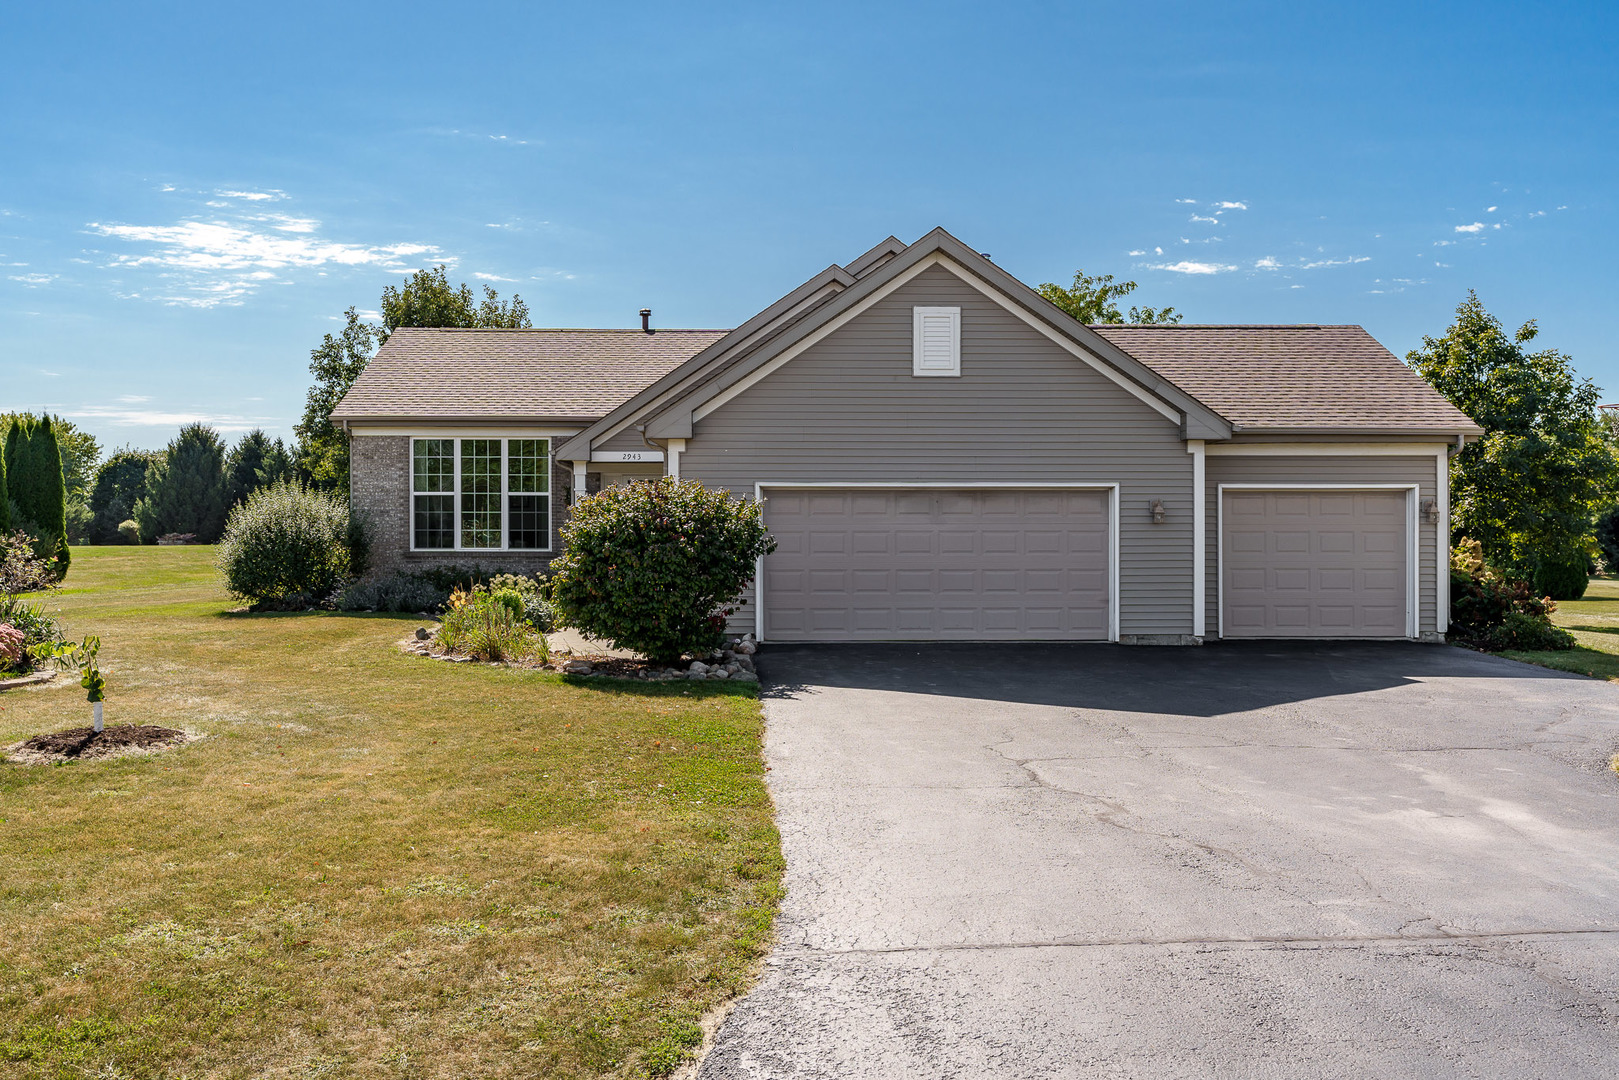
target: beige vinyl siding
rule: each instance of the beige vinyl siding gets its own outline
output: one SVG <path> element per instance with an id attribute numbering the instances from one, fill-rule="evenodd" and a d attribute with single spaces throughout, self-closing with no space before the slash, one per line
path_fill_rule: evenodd
<path id="1" fill-rule="evenodd" d="M 681 475 L 751 496 L 759 482 L 827 483 L 1120 484 L 1120 635 L 1184 635 L 1191 632 L 1191 462 L 1177 425 L 942 267 L 934 266 L 697 423 L 681 460 Z M 912 336 L 914 306 L 961 307 L 961 375 L 953 378 L 914 378 Z M 751 596 L 733 626 L 752 629 L 754 612 Z M 1164 524 L 1152 524 L 1149 504 L 1162 499 L 1167 512 Z"/>
<path id="2" fill-rule="evenodd" d="M 1360 456 L 1334 455 L 1290 457 L 1210 454 L 1206 459 L 1205 475 L 1207 502 L 1206 636 L 1212 639 L 1219 634 L 1219 484 L 1275 483 L 1279 485 L 1416 484 L 1419 500 L 1436 497 L 1437 467 L 1435 455 L 1391 456 L 1372 455 Z M 1417 514 L 1418 557 L 1418 633 L 1435 632 L 1437 525 L 1423 522 Z"/>

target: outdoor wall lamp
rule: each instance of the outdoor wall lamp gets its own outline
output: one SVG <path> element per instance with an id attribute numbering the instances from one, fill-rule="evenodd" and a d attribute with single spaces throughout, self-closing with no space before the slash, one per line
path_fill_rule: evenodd
<path id="1" fill-rule="evenodd" d="M 1155 499 L 1150 502 L 1149 510 L 1150 508 L 1151 519 L 1154 524 L 1162 524 L 1165 520 L 1165 508 L 1162 499 Z"/>
<path id="2" fill-rule="evenodd" d="M 1421 500 L 1420 505 L 1421 518 L 1424 524 L 1438 524 L 1440 520 L 1438 505 L 1436 498 L 1426 498 Z"/>

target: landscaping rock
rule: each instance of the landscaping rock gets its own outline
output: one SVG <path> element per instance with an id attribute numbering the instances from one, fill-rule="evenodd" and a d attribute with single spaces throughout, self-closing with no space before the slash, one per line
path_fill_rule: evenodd
<path id="1" fill-rule="evenodd" d="M 741 670 L 749 672 L 753 672 L 756 670 L 755 665 L 751 657 L 744 655 L 740 655 L 736 662 Z"/>
<path id="2" fill-rule="evenodd" d="M 749 639 L 745 639 L 738 643 L 734 650 L 738 655 L 750 656 L 756 653 L 757 649 L 756 643 Z"/>
<path id="3" fill-rule="evenodd" d="M 415 634 L 415 638 L 419 641 L 425 641 L 430 639 L 431 633 L 427 627 L 423 626 L 416 629 Z"/>
<path id="4" fill-rule="evenodd" d="M 707 672 L 689 671 L 685 673 L 685 677 L 690 680 L 703 680 L 708 678 Z"/>
<path id="5" fill-rule="evenodd" d="M 723 668 L 715 668 L 709 673 L 708 678 L 713 679 L 725 679 L 729 678 L 729 673 Z"/>
<path id="6" fill-rule="evenodd" d="M 757 683 L 759 680 L 757 674 L 751 671 L 744 670 L 738 673 L 733 677 L 735 681 L 751 683 Z"/>
<path id="7" fill-rule="evenodd" d="M 580 660 L 570 660 L 564 664 L 562 669 L 564 673 L 576 675 L 588 675 L 592 673 L 593 669 L 593 665 L 588 662 Z"/>
<path id="8" fill-rule="evenodd" d="M 688 670 L 693 676 L 705 676 L 710 670 L 710 665 L 699 660 L 692 662 Z"/>

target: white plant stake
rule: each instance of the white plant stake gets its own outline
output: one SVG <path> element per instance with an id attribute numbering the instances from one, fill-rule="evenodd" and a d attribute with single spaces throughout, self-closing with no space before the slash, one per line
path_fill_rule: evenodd
<path id="1" fill-rule="evenodd" d="M 99 672 L 96 660 L 100 645 L 99 637 L 87 635 L 79 646 L 63 643 L 57 646 L 54 654 L 59 666 L 65 669 L 78 669 L 81 674 L 80 684 L 87 690 L 87 700 L 92 704 L 94 732 L 99 733 L 103 731 L 103 707 L 105 683 Z"/>

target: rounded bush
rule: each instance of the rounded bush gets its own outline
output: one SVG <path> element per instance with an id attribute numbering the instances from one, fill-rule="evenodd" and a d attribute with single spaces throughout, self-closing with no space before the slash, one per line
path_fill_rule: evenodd
<path id="1" fill-rule="evenodd" d="M 694 482 L 664 479 L 612 487 L 577 501 L 562 532 L 566 545 L 564 554 L 551 564 L 551 598 L 560 622 L 643 654 L 657 663 L 673 663 L 687 653 L 705 653 L 723 641 L 726 618 L 742 605 L 742 593 L 754 577 L 757 560 L 773 549 L 758 504 Z"/>
<path id="2" fill-rule="evenodd" d="M 117 526 L 117 533 L 121 543 L 131 545 L 138 545 L 140 541 L 139 526 L 132 518 L 124 521 Z"/>
<path id="3" fill-rule="evenodd" d="M 352 567 L 349 547 L 350 517 L 346 502 L 340 495 L 307 489 L 293 481 L 262 488 L 230 512 L 217 558 L 229 593 L 263 608 L 301 609 L 327 600 L 346 580 Z"/>
<path id="4" fill-rule="evenodd" d="M 1534 587 L 1537 593 L 1556 601 L 1577 600 L 1584 594 L 1588 586 L 1588 560 L 1583 552 L 1567 556 L 1543 559 L 1536 568 L 1534 575 Z"/>

